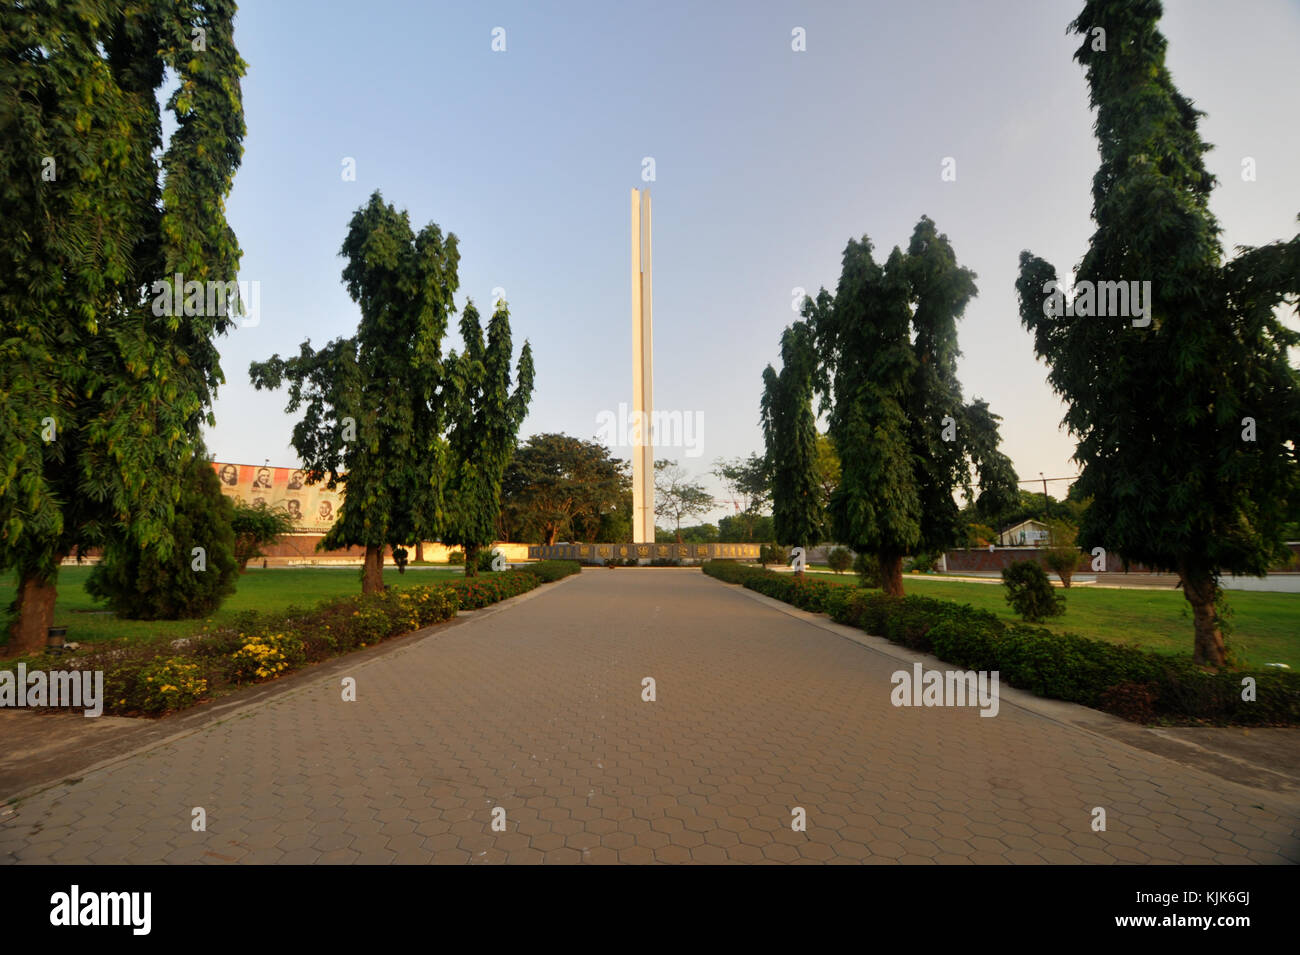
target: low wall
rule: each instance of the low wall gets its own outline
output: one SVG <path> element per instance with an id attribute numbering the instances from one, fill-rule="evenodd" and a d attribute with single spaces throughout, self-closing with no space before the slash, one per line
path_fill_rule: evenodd
<path id="1" fill-rule="evenodd" d="M 1015 562 L 1032 561 L 1046 568 L 1044 548 L 1012 546 L 993 548 L 968 548 L 948 550 L 945 554 L 947 572 L 999 572 Z M 1124 572 L 1123 562 L 1119 554 L 1107 553 L 1106 558 L 1106 570 L 1113 572 Z M 1091 555 L 1080 552 L 1079 573 L 1091 572 Z M 1151 573 L 1150 569 L 1141 564 L 1131 564 L 1127 571 L 1131 573 Z"/>
<path id="2" fill-rule="evenodd" d="M 316 551 L 316 545 L 325 538 L 323 534 L 290 534 L 263 548 L 264 557 L 249 563 L 251 565 L 264 560 L 267 566 L 361 566 L 364 558 L 364 548 L 356 546 L 345 548 Z M 509 563 L 528 560 L 529 544 L 497 541 L 489 549 L 500 549 Z M 446 563 L 451 550 L 459 550 L 437 542 L 425 542 L 422 549 L 425 562 Z M 99 563 L 100 555 L 98 550 L 88 551 L 82 560 L 83 564 Z M 408 561 L 415 561 L 415 549 L 412 545 L 408 550 Z M 385 550 L 385 564 L 392 565 L 391 553 Z M 64 565 L 76 565 L 75 557 L 64 560 Z"/>
<path id="3" fill-rule="evenodd" d="M 567 543 L 552 545 L 532 545 L 527 548 L 529 559 L 567 559 L 602 564 L 609 560 L 625 560 L 631 558 L 642 560 L 662 559 L 695 561 L 718 558 L 727 559 L 755 560 L 759 558 L 760 544 L 712 543 L 601 544 Z"/>

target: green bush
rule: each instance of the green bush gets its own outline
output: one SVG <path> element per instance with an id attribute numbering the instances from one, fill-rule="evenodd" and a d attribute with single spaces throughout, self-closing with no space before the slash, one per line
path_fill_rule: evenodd
<path id="1" fill-rule="evenodd" d="M 570 560 L 542 560 L 530 563 L 518 565 L 517 570 L 537 576 L 541 582 L 552 582 L 574 574 L 581 573 L 581 565 L 578 561 Z"/>
<path id="2" fill-rule="evenodd" d="M 164 558 L 156 547 L 143 548 L 132 538 L 114 536 L 104 548 L 102 561 L 94 567 L 85 587 L 88 593 L 105 603 L 121 617 L 132 619 L 188 619 L 213 613 L 234 590 L 239 568 L 235 556 L 235 538 L 232 526 L 234 507 L 221 493 L 219 480 L 208 461 L 196 453 L 185 466 L 171 528 L 174 545 Z M 200 556 L 194 548 L 203 548 Z"/>
<path id="3" fill-rule="evenodd" d="M 459 550 L 453 550 L 448 553 L 448 563 L 451 565 L 463 565 L 465 562 L 465 555 L 463 551 Z"/>
<path id="4" fill-rule="evenodd" d="M 903 568 L 905 572 L 930 573 L 936 570 L 939 558 L 939 554 L 922 553 L 915 554 L 909 561 L 908 560 Z"/>
<path id="5" fill-rule="evenodd" d="M 91 661 L 77 661 L 78 669 L 104 670 L 104 713 L 135 712 L 152 715 L 186 707 L 197 702 L 207 694 L 209 686 L 208 672 L 203 663 L 168 654 L 166 646 L 145 648 L 145 652 L 112 666 L 91 665 Z M 68 668 L 62 663 L 53 663 L 55 667 Z"/>
<path id="6" fill-rule="evenodd" d="M 1050 581 L 1040 565 L 1033 561 L 1018 561 L 1002 570 L 1002 578 L 1007 591 L 1006 600 L 1023 619 L 1030 622 L 1040 622 L 1048 617 L 1062 615 L 1065 610 L 1065 598 L 1053 588 Z"/>
<path id="7" fill-rule="evenodd" d="M 854 559 L 854 555 L 849 549 L 837 546 L 829 551 L 826 558 L 829 568 L 837 574 L 842 573 L 851 567 Z"/>
<path id="8" fill-rule="evenodd" d="M 706 574 L 809 609 L 828 613 L 836 621 L 935 656 L 962 669 L 997 671 L 1007 684 L 1045 696 L 1102 709 L 1128 719 L 1262 726 L 1300 725 L 1300 675 L 1279 670 L 1207 672 L 1189 660 L 1021 624 L 1009 625 L 990 612 L 947 601 L 915 596 L 893 597 L 863 589 L 794 576 L 728 561 L 707 561 L 703 567 Z M 1255 682 L 1255 700 L 1243 700 L 1244 680 Z"/>

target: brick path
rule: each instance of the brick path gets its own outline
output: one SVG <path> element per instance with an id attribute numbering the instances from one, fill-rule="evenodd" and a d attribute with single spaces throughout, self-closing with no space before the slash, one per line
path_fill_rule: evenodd
<path id="1" fill-rule="evenodd" d="M 1296 797 L 1251 790 L 1021 708 L 1006 694 L 995 719 L 961 708 L 894 708 L 889 675 L 905 665 L 694 572 L 598 569 L 356 666 L 358 702 L 342 702 L 338 676 L 311 682 L 185 736 L 37 794 L 0 823 L 0 862 L 182 863 L 203 862 L 829 862 L 1051 863 L 1300 861 Z M 1092 832 L 1092 807 L 1106 808 L 1108 831 Z M 791 831 L 792 808 L 807 810 L 807 832 Z M 206 810 L 207 832 L 191 831 L 192 808 Z M 642 702 L 642 678 L 655 678 L 657 701 Z M 506 832 L 492 831 L 493 808 L 505 808 Z"/>

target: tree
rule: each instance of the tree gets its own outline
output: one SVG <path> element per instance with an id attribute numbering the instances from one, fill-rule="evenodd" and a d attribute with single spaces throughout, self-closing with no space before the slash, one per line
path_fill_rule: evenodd
<path id="1" fill-rule="evenodd" d="M 956 377 L 956 323 L 976 291 L 973 272 L 958 266 L 951 244 L 925 216 L 915 229 L 906 254 L 896 247 L 882 267 L 873 260 L 870 240 L 850 241 L 845 251 L 840 282 L 833 298 L 823 288 L 815 302 L 808 300 L 804 310 L 814 328 L 821 364 L 815 383 L 829 416 L 830 436 L 841 459 L 842 477 L 830 504 L 834 539 L 875 557 L 885 592 L 902 595 L 902 557 L 911 552 L 939 552 L 967 537 L 953 493 L 961 487 L 968 500 L 974 495 L 973 477 L 977 477 L 980 496 L 991 500 L 1015 497 L 1014 470 L 998 448 L 997 419 L 980 400 L 965 406 Z"/>
<path id="2" fill-rule="evenodd" d="M 491 545 L 496 536 L 503 477 L 515 448 L 519 426 L 526 415 L 533 388 L 534 370 L 530 344 L 523 345 L 517 369 L 517 386 L 511 394 L 510 364 L 512 349 L 508 309 L 504 302 L 498 303 L 489 326 L 485 348 L 477 310 L 470 301 L 463 310 L 460 326 L 465 352 L 449 356 L 447 377 L 452 389 L 452 425 L 447 438 L 450 475 L 447 490 L 448 523 L 441 538 L 446 545 L 463 547 L 466 555 L 465 576 L 476 575 L 479 549 Z"/>
<path id="3" fill-rule="evenodd" d="M 601 512 L 599 524 L 595 536 L 595 543 L 613 543 L 632 542 L 632 523 L 633 497 L 629 486 L 627 490 L 620 492 L 617 504 Z"/>
<path id="4" fill-rule="evenodd" d="M 447 415 L 441 343 L 454 307 L 459 255 L 457 238 L 431 222 L 415 235 L 406 212 L 399 212 L 376 192 L 353 216 L 342 249 L 344 282 L 362 314 L 356 335 L 334 341 L 316 352 L 306 340 L 296 357 L 251 363 L 250 376 L 256 389 L 276 389 L 288 381 L 290 414 L 305 405 L 305 414 L 295 427 L 292 442 L 304 464 L 307 484 L 323 482 L 331 491 L 342 484 L 346 493 L 335 522 L 317 548 L 366 547 L 361 589 L 367 593 L 381 591 L 384 550 L 416 540 L 437 539 L 446 525 L 443 497 L 447 446 L 442 434 Z"/>
<path id="5" fill-rule="evenodd" d="M 828 519 L 831 498 L 841 479 L 841 464 L 833 442 L 827 433 L 818 433 L 816 441 L 816 469 L 819 487 L 819 502 L 826 520 Z"/>
<path id="6" fill-rule="evenodd" d="M 171 556 L 179 483 L 222 375 L 213 338 L 230 327 L 239 301 L 176 291 L 175 309 L 162 306 L 160 291 L 179 273 L 186 284 L 211 283 L 226 291 L 237 275 L 240 250 L 223 212 L 245 134 L 239 82 L 246 68 L 233 42 L 233 1 L 215 0 L 202 4 L 5 4 L 0 10 L 0 280 L 0 536 L 0 570 L 17 572 L 18 590 L 7 653 L 30 653 L 43 647 L 53 615 L 58 566 L 66 555 L 128 535 L 161 562 Z M 177 85 L 165 106 L 175 124 L 170 140 L 164 141 L 159 91 L 170 73 Z M 202 48 L 192 38 L 201 26 Z"/>
<path id="7" fill-rule="evenodd" d="M 156 548 L 141 549 L 130 534 L 115 535 L 104 549 L 101 562 L 94 567 L 85 587 L 88 593 L 107 604 L 118 616 L 131 619 L 186 619 L 207 615 L 218 609 L 226 597 L 233 593 L 240 568 L 235 556 L 235 537 L 232 527 L 234 508 L 221 492 L 221 485 L 208 459 L 196 453 L 187 463 L 179 486 L 180 496 L 174 507 L 172 532 L 175 544 L 164 557 Z"/>
<path id="8" fill-rule="evenodd" d="M 630 482 L 626 462 L 610 457 L 607 446 L 557 433 L 534 435 L 518 447 L 503 477 L 501 519 L 503 538 L 553 544 L 560 538 L 590 541 L 626 513 L 627 532 L 630 536 Z"/>
<path id="9" fill-rule="evenodd" d="M 761 515 L 747 519 L 739 515 L 728 515 L 720 518 L 718 522 L 719 535 L 717 540 L 721 543 L 737 543 L 768 542 L 775 540 L 773 518 L 769 515 Z"/>
<path id="10" fill-rule="evenodd" d="M 753 540 L 753 532 L 763 511 L 770 505 L 772 493 L 772 479 L 764 457 L 752 453 L 746 458 L 716 459 L 712 474 L 720 480 L 739 508 L 736 515 L 738 520 L 746 529 L 745 540 Z"/>
<path id="11" fill-rule="evenodd" d="M 231 524 L 234 536 L 234 555 L 240 574 L 244 573 L 250 560 L 264 556 L 260 548 L 275 542 L 281 537 L 294 531 L 296 527 L 296 520 L 282 507 L 273 507 L 265 503 L 247 504 L 241 500 L 234 498 Z"/>
<path id="12" fill-rule="evenodd" d="M 684 518 L 705 514 L 714 507 L 714 499 L 698 482 L 690 481 L 687 473 L 681 465 L 666 459 L 655 461 L 655 512 L 657 517 L 673 519 L 677 542 L 681 543 L 681 523 Z"/>
<path id="13" fill-rule="evenodd" d="M 808 547 L 822 540 L 825 517 L 822 509 L 817 461 L 817 434 L 812 404 L 817 368 L 817 356 L 812 325 L 805 321 L 786 328 L 781 339 L 782 370 L 779 374 L 768 364 L 763 373 L 764 389 L 760 407 L 766 453 L 765 468 L 772 477 L 773 497 L 773 516 L 777 542 L 786 546 Z M 810 299 L 805 302 L 805 317 L 810 316 L 814 307 Z"/>
<path id="14" fill-rule="evenodd" d="M 1003 582 L 1006 589 L 1005 599 L 1022 618 L 1029 622 L 1040 622 L 1048 617 L 1062 615 L 1065 610 L 1065 597 L 1054 589 L 1042 568 L 1035 561 L 1020 561 L 1002 569 Z"/>
<path id="15" fill-rule="evenodd" d="M 1057 573 L 1064 588 L 1068 589 L 1071 585 L 1072 575 L 1077 568 L 1081 558 L 1081 553 L 1076 543 L 1077 529 L 1064 521 L 1054 521 L 1049 524 L 1049 545 L 1044 553 L 1044 562 L 1049 569 Z"/>
<path id="16" fill-rule="evenodd" d="M 1075 487 L 1081 498 L 1092 497 L 1078 537 L 1085 550 L 1101 547 L 1158 570 L 1176 572 L 1194 614 L 1195 662 L 1215 668 L 1226 664 L 1217 604 L 1222 573 L 1263 575 L 1283 547 L 1282 527 L 1300 507 L 1296 439 L 1300 432 L 1300 380 L 1286 353 L 1300 341 L 1278 314 L 1300 294 L 1300 238 L 1242 251 L 1224 263 L 1218 224 L 1207 203 L 1216 179 L 1205 168 L 1198 122 L 1202 114 L 1175 88 L 1165 64 L 1166 41 L 1157 29 L 1161 4 L 1090 0 L 1070 28 L 1085 39 L 1074 56 L 1086 69 L 1102 162 L 1093 182 L 1094 234 L 1076 274 L 1075 296 L 1068 309 L 1053 265 L 1022 251 L 1017 285 L 1022 323 L 1033 333 L 1035 351 L 1050 367 L 1048 381 L 1068 405 L 1064 421 L 1079 441 L 1075 456 L 1082 473 Z M 1096 29 L 1112 39 L 1106 52 L 1096 50 Z"/>
<path id="17" fill-rule="evenodd" d="M 916 363 L 909 341 L 909 285 L 903 254 L 896 247 L 883 267 L 873 261 L 870 241 L 864 236 L 861 241 L 850 240 L 845 250 L 841 277 L 833 302 L 821 302 L 814 313 L 822 358 L 835 399 L 829 415 L 830 435 L 841 458 L 842 478 L 831 503 L 832 537 L 859 553 L 871 552 L 880 564 L 884 590 L 893 594 L 902 594 L 901 559 L 920 539 L 920 491 L 913 469 L 905 403 Z"/>

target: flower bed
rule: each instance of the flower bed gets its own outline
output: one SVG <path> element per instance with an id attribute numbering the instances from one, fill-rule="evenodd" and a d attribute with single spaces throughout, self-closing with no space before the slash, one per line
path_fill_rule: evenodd
<path id="1" fill-rule="evenodd" d="M 47 656 L 25 659 L 29 671 L 86 670 L 104 672 L 103 713 L 114 715 L 156 715 L 185 708 L 233 687 L 272 680 L 300 668 L 450 619 L 461 609 L 478 609 L 580 571 L 576 561 L 543 561 L 518 569 L 440 584 L 328 600 L 311 609 L 290 608 L 280 613 L 242 613 L 231 626 L 182 641 L 159 639 L 145 643 L 120 641 L 102 643 L 72 656 Z"/>

